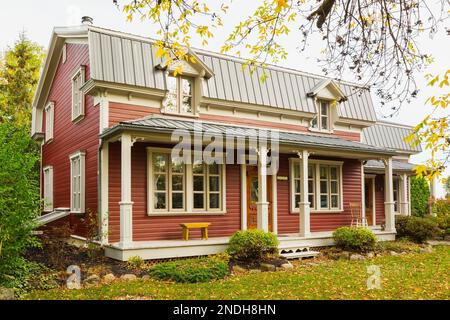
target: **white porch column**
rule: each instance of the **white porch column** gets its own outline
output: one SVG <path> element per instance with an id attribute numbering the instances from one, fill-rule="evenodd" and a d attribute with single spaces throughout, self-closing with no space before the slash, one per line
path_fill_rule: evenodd
<path id="1" fill-rule="evenodd" d="M 403 215 L 408 216 L 409 209 L 408 194 L 408 175 L 406 174 L 402 174 L 401 177 L 401 187 L 400 185 L 401 190 L 400 209 L 400 213 Z"/>
<path id="2" fill-rule="evenodd" d="M 133 203 L 131 200 L 131 149 L 133 144 L 132 139 L 130 134 L 122 134 L 121 139 L 121 202 L 119 203 L 120 207 L 120 244 L 123 248 L 128 245 L 132 242 L 132 211 Z"/>
<path id="3" fill-rule="evenodd" d="M 429 214 L 432 216 L 436 216 L 433 212 L 433 204 L 435 203 L 437 196 L 437 179 L 435 178 L 434 177 L 430 183 L 430 196 L 431 198 L 429 202 L 430 203 L 429 210 Z"/>
<path id="4" fill-rule="evenodd" d="M 267 153 L 268 151 L 266 146 L 260 146 L 258 153 L 258 192 L 257 215 L 257 225 L 258 229 L 268 232 L 269 230 L 269 216 L 268 212 L 269 204 L 267 200 Z"/>
<path id="5" fill-rule="evenodd" d="M 108 243 L 109 211 L 109 142 L 105 142 L 102 147 L 101 152 L 101 198 L 101 202 L 100 226 L 100 231 L 101 241 L 103 245 Z"/>
<path id="6" fill-rule="evenodd" d="M 395 217 L 393 197 L 393 178 L 392 161 L 391 157 L 384 161 L 385 165 L 385 231 L 395 232 Z"/>
<path id="7" fill-rule="evenodd" d="M 301 186 L 300 184 L 301 190 L 300 188 L 301 196 L 301 201 L 299 205 L 300 210 L 299 215 L 300 233 L 300 237 L 306 237 L 310 235 L 310 204 L 308 200 L 308 192 L 309 194 L 308 185 L 308 162 L 309 154 L 307 150 L 304 150 L 300 152 L 299 151 L 298 155 L 300 159 L 300 180 Z"/>
<path id="8" fill-rule="evenodd" d="M 245 160 L 244 158 L 244 163 L 240 164 L 241 170 L 241 230 L 247 230 L 248 223 L 247 220 L 247 172 Z"/>

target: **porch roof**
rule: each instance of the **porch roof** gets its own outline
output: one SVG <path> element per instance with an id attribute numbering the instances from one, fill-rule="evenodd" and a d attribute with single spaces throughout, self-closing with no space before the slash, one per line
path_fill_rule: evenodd
<path id="1" fill-rule="evenodd" d="M 266 131 L 278 131 L 280 145 L 289 145 L 301 147 L 308 147 L 314 149 L 335 149 L 346 151 L 355 151 L 386 156 L 392 156 L 398 154 L 395 150 L 382 147 L 373 146 L 362 143 L 347 140 L 336 137 L 313 134 L 306 134 L 276 130 L 270 128 L 256 127 L 244 127 L 233 125 L 213 123 L 196 120 L 188 120 L 154 115 L 140 119 L 122 122 L 101 134 L 100 138 L 107 138 L 126 130 L 161 133 L 171 133 L 175 130 L 186 130 L 190 132 L 194 132 L 194 124 L 201 124 L 203 133 L 230 135 L 237 137 L 248 137 L 248 130 L 252 129 Z"/>
<path id="2" fill-rule="evenodd" d="M 413 172 L 416 165 L 399 161 L 394 160 L 392 161 L 393 171 L 402 172 Z M 384 173 L 385 166 L 383 162 L 382 161 L 374 160 L 370 160 L 364 165 L 365 169 L 376 171 L 383 171 Z"/>

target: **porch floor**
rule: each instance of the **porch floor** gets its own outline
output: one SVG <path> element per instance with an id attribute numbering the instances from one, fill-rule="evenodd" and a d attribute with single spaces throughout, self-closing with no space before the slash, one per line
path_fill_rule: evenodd
<path id="1" fill-rule="evenodd" d="M 115 259 L 125 261 L 132 257 L 137 256 L 147 260 L 197 256 L 207 255 L 220 253 L 225 251 L 228 245 L 230 237 L 217 237 L 206 240 L 192 239 L 187 241 L 181 240 L 168 240 L 146 241 L 133 242 L 126 246 L 122 246 L 118 243 L 107 245 L 105 252 L 106 256 Z M 279 245 L 280 252 L 288 250 L 305 250 L 314 247 L 330 246 L 334 244 L 332 237 L 332 231 L 314 232 L 307 237 L 301 237 L 297 234 L 282 234 L 278 235 Z M 384 241 L 395 240 L 395 233 L 383 231 L 372 228 L 372 230 L 380 241 Z"/>

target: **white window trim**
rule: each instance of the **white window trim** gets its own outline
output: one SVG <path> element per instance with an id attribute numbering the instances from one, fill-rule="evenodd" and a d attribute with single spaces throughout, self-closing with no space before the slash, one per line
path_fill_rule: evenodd
<path id="1" fill-rule="evenodd" d="M 311 213 L 338 213 L 344 211 L 343 186 L 343 166 L 344 162 L 340 161 L 324 160 L 309 160 L 307 165 L 315 165 L 315 174 L 314 178 L 315 180 L 314 187 L 315 185 L 314 195 L 315 193 L 314 200 L 315 200 L 314 209 L 311 209 Z M 338 178 L 339 190 L 339 208 L 333 209 L 320 209 L 320 165 L 338 166 L 339 180 Z M 300 159 L 296 158 L 291 158 L 289 159 L 290 203 L 290 214 L 298 214 L 300 209 L 295 207 L 295 185 L 293 165 L 300 165 Z M 328 201 L 331 202 L 331 197 Z M 331 194 L 329 191 L 329 195 Z"/>
<path id="2" fill-rule="evenodd" d="M 46 122 L 45 135 L 45 143 L 50 142 L 53 140 L 54 136 L 54 102 L 49 102 L 45 108 L 45 118 Z"/>
<path id="3" fill-rule="evenodd" d="M 43 204 L 44 212 L 53 212 L 54 208 L 54 202 L 53 181 L 53 166 L 47 166 L 43 168 L 43 180 L 44 178 L 43 185 Z M 46 176 L 49 180 L 47 183 L 46 180 Z M 49 188 L 45 188 L 48 184 Z M 47 174 L 48 171 L 48 176 Z"/>
<path id="4" fill-rule="evenodd" d="M 394 201 L 394 196 L 393 198 L 393 202 L 397 202 L 394 205 L 394 214 L 399 215 L 400 213 L 400 202 L 401 204 L 400 197 L 400 185 L 399 176 L 393 176 L 393 196 L 396 192 L 397 194 L 397 201 Z M 397 188 L 395 188 L 395 184 L 397 184 Z M 395 210 L 396 209 L 398 210 Z"/>
<path id="5" fill-rule="evenodd" d="M 74 95 L 75 89 L 74 85 L 75 79 L 79 76 L 81 76 L 81 87 L 85 82 L 85 66 L 80 66 L 73 75 L 71 79 L 72 79 L 72 122 L 78 122 L 82 120 L 85 116 L 85 98 L 84 94 L 82 90 L 80 90 L 81 99 L 80 100 L 80 113 L 75 115 L 74 108 L 75 99 Z"/>
<path id="6" fill-rule="evenodd" d="M 321 98 L 317 98 L 314 100 L 318 111 L 315 117 L 311 120 L 310 124 L 309 131 L 314 132 L 328 133 L 332 133 L 334 132 L 333 127 L 333 123 L 332 108 L 331 106 L 332 100 Z M 328 117 L 327 115 L 328 123 L 328 129 L 322 129 L 322 102 L 326 102 L 328 105 Z M 316 119 L 317 119 L 317 128 L 314 128 L 311 123 Z"/>
<path id="7" fill-rule="evenodd" d="M 85 159 L 86 153 L 83 151 L 78 151 L 69 156 L 70 162 L 70 204 L 71 212 L 74 213 L 81 214 L 85 213 Z M 81 159 L 80 160 L 80 207 L 78 211 L 77 208 L 74 208 L 73 197 L 74 188 L 73 183 L 73 174 L 72 161 L 77 158 Z"/>
<path id="8" fill-rule="evenodd" d="M 185 209 L 170 209 L 170 203 L 168 203 L 167 209 L 160 210 L 154 209 L 153 186 L 153 153 L 165 153 L 170 155 L 173 150 L 169 148 L 148 147 L 147 150 L 147 204 L 148 202 L 147 213 L 150 216 L 181 216 L 196 215 L 200 216 L 217 215 L 226 215 L 226 164 L 221 164 L 221 189 L 220 191 L 221 209 L 194 209 L 193 198 L 194 194 L 193 187 L 193 168 L 192 164 L 185 164 Z M 209 194 L 208 189 L 206 186 L 205 194 L 206 208 L 209 208 Z M 169 181 L 167 181 L 168 195 L 170 198 L 170 190 Z M 209 180 L 208 175 L 204 176 Z M 204 184 L 207 185 L 209 181 Z"/>
<path id="9" fill-rule="evenodd" d="M 196 88 L 197 84 L 197 78 L 187 75 L 179 75 L 174 77 L 172 72 L 166 72 L 166 83 L 170 77 L 175 78 L 177 83 L 176 111 L 168 111 L 164 105 L 165 99 L 163 101 L 163 108 L 162 112 L 166 114 L 173 115 L 181 115 L 189 117 L 198 117 L 197 111 L 195 105 L 196 107 L 196 98 L 197 92 Z M 182 91 L 182 79 L 186 79 L 192 81 L 192 93 L 191 108 L 192 112 L 184 112 L 181 110 L 182 106 L 182 100 L 183 96 Z M 169 92 L 166 93 L 169 95 Z"/>

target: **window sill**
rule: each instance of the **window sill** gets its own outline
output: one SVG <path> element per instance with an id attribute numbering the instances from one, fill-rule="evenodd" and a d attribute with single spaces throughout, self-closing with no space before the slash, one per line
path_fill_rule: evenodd
<path id="1" fill-rule="evenodd" d="M 338 209 L 334 210 L 311 210 L 310 213 L 313 214 L 340 214 L 344 212 L 344 210 L 342 209 Z M 293 214 L 298 215 L 299 213 L 291 210 L 290 214 Z"/>
<path id="2" fill-rule="evenodd" d="M 172 212 L 174 213 L 166 212 L 153 212 L 146 214 L 150 217 L 159 217 L 188 216 L 222 216 L 227 214 L 227 212 L 225 211 L 211 211 L 209 212 Z"/>
<path id="3" fill-rule="evenodd" d="M 85 115 L 83 114 L 81 115 L 80 115 L 72 119 L 73 124 L 77 124 L 82 121 L 85 117 Z"/>
<path id="4" fill-rule="evenodd" d="M 46 140 L 44 144 L 47 145 L 51 143 L 52 141 L 53 143 L 53 138 Z"/>
<path id="5" fill-rule="evenodd" d="M 333 134 L 335 132 L 332 130 L 322 130 L 313 128 L 309 128 L 309 131 L 315 133 Z"/>

